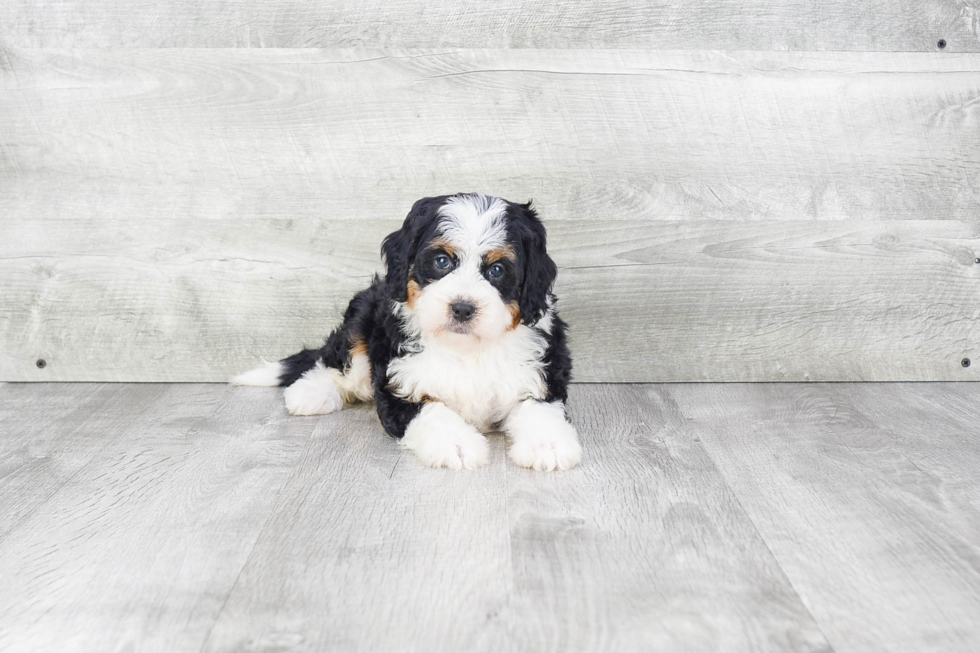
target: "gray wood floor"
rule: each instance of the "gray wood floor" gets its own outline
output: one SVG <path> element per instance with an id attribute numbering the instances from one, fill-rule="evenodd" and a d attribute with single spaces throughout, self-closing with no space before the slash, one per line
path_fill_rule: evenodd
<path id="1" fill-rule="evenodd" d="M 582 468 L 561 475 L 523 471 L 506 462 L 504 440 L 493 438 L 493 464 L 475 473 L 427 470 L 385 437 L 367 406 L 320 418 L 287 418 L 277 390 L 206 385 L 10 384 L 0 386 L 0 650 L 7 651 L 906 651 L 977 651 L 980 639 L 980 384 L 827 384 L 577 385 L 570 405 L 587 451 Z"/>

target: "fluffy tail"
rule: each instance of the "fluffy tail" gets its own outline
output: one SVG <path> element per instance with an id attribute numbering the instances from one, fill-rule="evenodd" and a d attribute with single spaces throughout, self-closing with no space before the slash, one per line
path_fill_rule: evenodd
<path id="1" fill-rule="evenodd" d="M 266 361 L 263 358 L 263 364 L 260 366 L 236 376 L 230 380 L 230 384 L 238 386 L 263 386 L 272 387 L 280 385 L 280 378 L 282 371 L 282 363 Z"/>
<path id="2" fill-rule="evenodd" d="M 317 362 L 322 359 L 322 350 L 316 350 L 304 349 L 304 350 L 280 361 L 275 362 L 263 361 L 262 365 L 235 377 L 229 382 L 233 385 L 244 386 L 290 386 L 305 373 L 316 366 Z"/>

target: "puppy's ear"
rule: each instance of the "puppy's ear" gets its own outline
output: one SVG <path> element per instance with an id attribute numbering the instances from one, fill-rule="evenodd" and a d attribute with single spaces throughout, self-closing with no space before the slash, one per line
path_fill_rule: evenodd
<path id="1" fill-rule="evenodd" d="M 407 227 L 403 225 L 401 229 L 390 234 L 384 239 L 381 249 L 382 255 L 386 268 L 385 282 L 393 299 L 402 302 L 407 301 L 407 279 L 409 263 L 408 248 L 409 235 Z"/>
<path id="2" fill-rule="evenodd" d="M 523 277 L 519 303 L 523 325 L 534 325 L 544 314 L 548 308 L 547 302 L 557 274 L 556 265 L 547 253 L 545 229 L 530 203 L 518 206 L 518 224 L 523 253 Z"/>
<path id="3" fill-rule="evenodd" d="M 429 197 L 416 201 L 403 223 L 401 229 L 390 234 L 383 241 L 381 251 L 386 267 L 385 281 L 393 299 L 403 302 L 408 298 L 407 292 L 408 278 L 412 262 L 415 258 L 421 237 L 427 226 L 435 221 L 438 209 L 444 201 L 446 197 Z"/>

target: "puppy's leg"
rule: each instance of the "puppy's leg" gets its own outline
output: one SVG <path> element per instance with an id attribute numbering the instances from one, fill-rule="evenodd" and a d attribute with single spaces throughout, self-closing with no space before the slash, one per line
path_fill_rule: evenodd
<path id="1" fill-rule="evenodd" d="M 326 414 L 340 410 L 344 405 L 344 401 L 341 391 L 341 384 L 342 374 L 336 369 L 327 367 L 320 361 L 284 390 L 285 405 L 290 414 L 299 416 L 318 415 Z"/>
<path id="2" fill-rule="evenodd" d="M 485 466 L 489 459 L 489 447 L 485 437 L 474 427 L 441 402 L 431 401 L 424 404 L 413 403 L 393 395 L 384 385 L 379 383 L 375 388 L 375 398 L 379 417 L 386 432 L 392 437 L 401 439 L 402 446 L 413 451 L 426 466 L 456 469 L 474 469 Z"/>
<path id="3" fill-rule="evenodd" d="M 581 462 L 581 448 L 576 430 L 565 418 L 563 405 L 560 401 L 544 402 L 533 400 L 525 400 L 512 410 L 504 422 L 503 429 L 512 441 L 508 455 L 515 464 L 540 471 L 569 470 Z"/>
<path id="4" fill-rule="evenodd" d="M 404 447 L 413 451 L 422 462 L 430 467 L 455 469 L 475 469 L 485 466 L 489 460 L 489 445 L 484 435 L 474 427 L 463 420 L 461 416 L 440 402 L 429 402 L 424 405 L 416 417 L 409 423 L 402 441 Z"/>

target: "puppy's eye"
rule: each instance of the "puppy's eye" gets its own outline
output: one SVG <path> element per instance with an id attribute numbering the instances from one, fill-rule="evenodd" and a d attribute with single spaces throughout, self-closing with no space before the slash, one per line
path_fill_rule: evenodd
<path id="1" fill-rule="evenodd" d="M 448 270 L 451 266 L 452 262 L 448 255 L 442 254 L 436 257 L 433 262 L 435 267 L 440 270 Z"/>
<path id="2" fill-rule="evenodd" d="M 487 272 L 488 276 L 494 278 L 498 278 L 502 276 L 504 272 L 503 266 L 499 263 L 495 263 L 490 266 Z"/>

